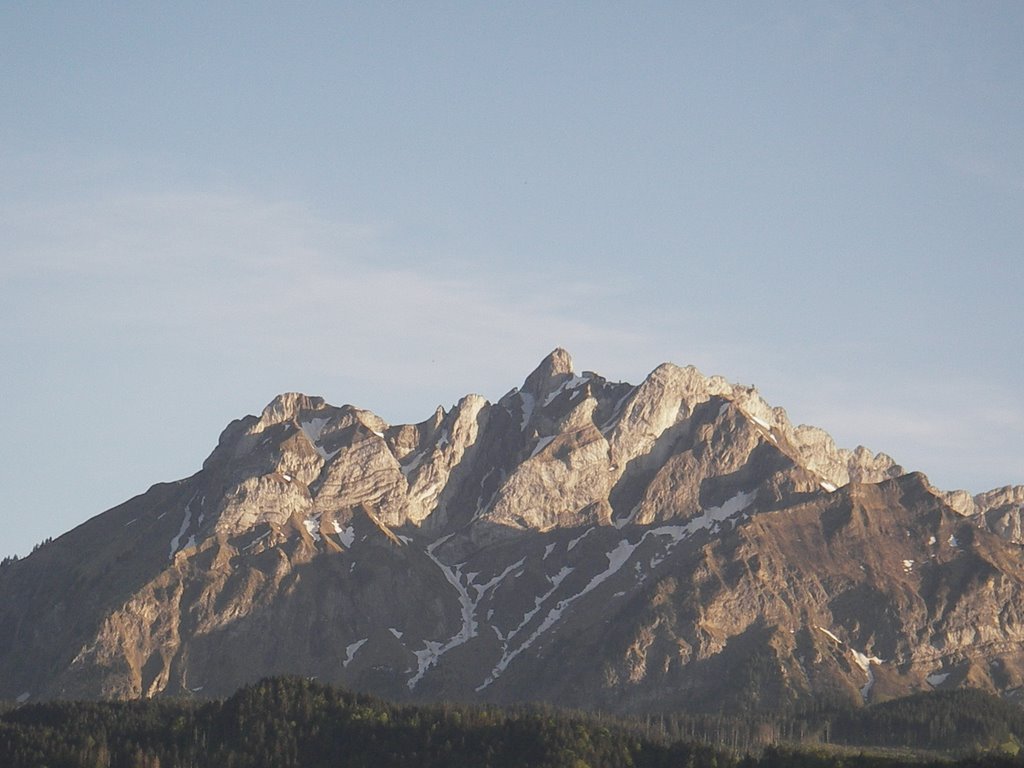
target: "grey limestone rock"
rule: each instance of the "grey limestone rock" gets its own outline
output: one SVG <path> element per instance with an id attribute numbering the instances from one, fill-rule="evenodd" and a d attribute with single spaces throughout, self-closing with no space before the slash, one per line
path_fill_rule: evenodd
<path id="1" fill-rule="evenodd" d="M 231 423 L 198 474 L 160 486 L 88 521 L 25 559 L 0 568 L 0 697 L 218 695 L 266 674 L 302 673 L 395 698 L 509 702 L 531 699 L 614 710 L 772 708 L 825 693 L 861 702 L 921 689 L 968 684 L 1008 693 L 1024 685 L 1024 566 L 1019 556 L 1024 487 L 1007 487 L 976 496 L 939 491 L 883 454 L 838 448 L 824 430 L 790 423 L 784 411 L 765 402 L 756 390 L 671 364 L 661 365 L 637 386 L 574 370 L 570 354 L 558 348 L 516 388 L 494 403 L 473 394 L 415 424 L 392 425 L 370 412 L 295 393 L 279 395 L 262 412 Z"/>

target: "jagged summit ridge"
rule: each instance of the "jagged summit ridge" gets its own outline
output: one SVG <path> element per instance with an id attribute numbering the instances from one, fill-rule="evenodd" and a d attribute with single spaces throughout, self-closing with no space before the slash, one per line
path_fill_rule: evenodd
<path id="1" fill-rule="evenodd" d="M 449 413 L 439 406 L 433 416 L 417 424 L 392 426 L 375 414 L 352 406 L 333 407 L 320 398 L 298 393 L 283 393 L 269 403 L 258 419 L 250 416 L 228 427 L 214 456 L 229 451 L 232 462 L 243 471 L 237 494 L 250 509 L 244 513 L 227 501 L 218 517 L 229 530 L 303 517 L 307 528 L 343 525 L 359 505 L 369 505 L 382 523 L 396 528 L 411 524 L 434 532 L 484 519 L 509 530 L 656 520 L 687 513 L 679 505 L 699 509 L 699 499 L 693 496 L 666 504 L 665 489 L 678 479 L 657 482 L 658 496 L 637 497 L 632 489 L 665 460 L 680 438 L 706 437 L 726 425 L 712 422 L 693 435 L 696 410 L 713 400 L 719 404 L 718 423 L 735 410 L 743 424 L 728 424 L 729 439 L 745 441 L 748 452 L 759 444 L 770 445 L 805 473 L 800 482 L 831 492 L 852 482 L 878 482 L 904 472 L 888 455 L 838 448 L 825 430 L 805 425 L 792 426 L 783 408 L 771 407 L 753 387 L 731 384 L 719 376 L 708 377 L 692 366 L 659 365 L 639 386 L 609 382 L 592 371 L 576 375 L 570 353 L 556 347 L 523 382 L 494 405 L 477 395 L 466 396 Z M 999 506 L 988 495 L 977 500 L 960 493 L 947 494 L 946 501 L 963 514 L 978 515 Z M 294 484 L 289 503 L 270 503 L 262 497 L 270 474 Z M 257 451 L 269 471 L 255 477 L 244 458 L 259 445 L 276 445 L 269 457 Z M 494 466 L 476 466 L 496 453 L 495 441 L 514 453 Z M 468 514 L 466 474 L 482 473 Z M 521 510 L 523 493 L 533 494 L 541 502 L 532 509 Z M 720 470 L 687 466 L 691 475 Z M 1002 521 L 1003 530 L 1017 531 L 1013 521 Z M 491 440 L 477 441 L 484 430 Z"/>
<path id="2" fill-rule="evenodd" d="M 576 375 L 570 353 L 558 347 L 543 359 L 522 385 L 493 405 L 478 395 L 465 396 L 449 413 L 442 408 L 419 424 L 392 426 L 373 413 L 353 406 L 332 407 L 320 397 L 288 392 L 273 399 L 258 418 L 248 417 L 226 429 L 216 453 L 230 457 L 221 467 L 233 466 L 237 485 L 215 516 L 223 530 L 237 531 L 264 523 L 279 525 L 298 515 L 309 529 L 344 526 L 355 508 L 368 504 L 387 526 L 415 525 L 442 531 L 453 519 L 452 503 L 462 508 L 454 516 L 462 524 L 485 519 L 510 530 L 658 519 L 679 515 L 679 508 L 666 508 L 665 498 L 639 499 L 630 490 L 666 458 L 679 438 L 693 440 L 696 410 L 713 399 L 720 405 L 705 430 L 714 431 L 734 408 L 743 424 L 729 423 L 730 436 L 746 440 L 746 451 L 763 441 L 818 478 L 804 481 L 831 490 L 854 481 L 871 482 L 899 475 L 903 470 L 884 454 L 838 449 L 825 431 L 805 426 L 793 427 L 782 409 L 769 407 L 755 390 L 702 374 L 695 368 L 662 363 L 639 386 L 609 382 L 594 372 Z M 478 442 L 482 429 L 503 448 L 515 449 L 496 466 L 477 466 L 498 447 Z M 466 475 L 482 474 L 470 520 L 465 519 Z M 534 494 L 539 502 L 533 509 L 521 509 L 523 493 Z M 279 504 L 280 480 L 291 486 Z M 696 511 L 700 499 L 690 497 L 685 502 Z M 619 510 L 628 498 L 634 506 Z M 249 458 L 261 465 L 256 473 Z M 206 466 L 218 466 L 213 456 Z"/>
<path id="3" fill-rule="evenodd" d="M 635 385 L 576 370 L 568 353 L 557 348 L 518 386 L 494 403 L 472 394 L 414 424 L 391 424 L 370 411 L 298 393 L 279 394 L 261 413 L 231 422 L 197 475 L 158 487 L 95 518 L 0 575 L 0 696 L 142 696 L 193 691 L 222 692 L 271 671 L 311 674 L 392 696 L 545 700 L 634 711 L 706 699 L 726 707 L 738 686 L 728 682 L 735 669 L 780 670 L 753 685 L 764 702 L 845 690 L 854 700 L 967 681 L 1001 690 L 1024 686 L 1024 570 L 1017 555 L 1024 489 L 1007 487 L 971 498 L 938 492 L 918 473 L 908 475 L 885 454 L 838 449 L 824 430 L 791 424 L 784 410 L 767 404 L 756 390 L 666 362 Z"/>
<path id="4" fill-rule="evenodd" d="M 264 523 L 281 524 L 295 515 L 338 527 L 362 504 L 371 504 L 380 520 L 393 528 L 411 524 L 438 532 L 455 520 L 466 523 L 464 474 L 474 472 L 478 455 L 495 454 L 495 445 L 477 445 L 482 427 L 510 420 L 519 428 L 502 435 L 502 448 L 514 448 L 517 461 L 486 468 L 470 519 L 497 521 L 509 529 L 545 528 L 592 522 L 607 524 L 658 519 L 666 516 L 665 498 L 657 499 L 660 511 L 651 510 L 653 499 L 637 499 L 627 490 L 645 470 L 666 458 L 671 436 L 689 432 L 696 409 L 713 400 L 720 403 L 719 419 L 735 408 L 755 441 L 770 444 L 814 479 L 818 487 L 829 492 L 853 482 L 870 483 L 900 476 L 904 470 L 886 454 L 838 448 L 828 433 L 817 427 L 791 424 L 784 410 L 767 404 L 754 387 L 732 384 L 720 376 L 706 376 L 692 366 L 660 365 L 639 385 L 609 382 L 591 371 L 576 375 L 570 353 L 556 347 L 523 382 L 494 404 L 477 395 L 467 395 L 449 411 L 439 406 L 434 414 L 418 424 L 393 426 L 374 413 L 348 405 L 335 408 L 320 397 L 288 392 L 274 398 L 258 417 L 250 416 L 230 424 L 204 469 L 239 470 L 237 493 L 204 520 L 217 519 L 226 531 Z M 946 493 L 945 502 L 965 516 L 984 517 L 1015 541 L 1024 538 L 1014 514 L 1020 502 L 995 491 L 973 497 L 961 491 Z M 532 512 L 519 510 L 518 496 L 546 488 L 545 502 Z M 293 484 L 288 501 L 279 504 L 267 478 L 273 474 Z M 560 455 L 561 465 L 544 461 Z M 620 509 L 627 498 L 634 506 Z M 456 467 L 456 482 L 448 483 Z"/>

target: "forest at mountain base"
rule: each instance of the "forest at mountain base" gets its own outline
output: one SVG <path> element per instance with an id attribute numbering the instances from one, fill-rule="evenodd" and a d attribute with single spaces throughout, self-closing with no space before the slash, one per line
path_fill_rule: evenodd
<path id="1" fill-rule="evenodd" d="M 817 708 L 785 722 L 720 716 L 667 715 L 625 719 L 535 705 L 507 708 L 442 704 L 423 706 L 400 705 L 302 678 L 268 678 L 219 700 L 162 699 L 119 702 L 50 702 L 21 706 L 7 705 L 0 716 L 0 765 L 15 768 L 252 768 L 269 765 L 277 768 L 455 766 L 557 768 L 768 768 L 800 766 L 810 768 L 895 768 L 902 765 L 975 767 L 1024 765 L 1017 753 L 1024 738 L 1024 712 L 1016 705 L 979 691 L 967 690 L 921 694 L 860 709 Z M 784 742 L 771 741 L 787 731 L 795 736 Z"/>

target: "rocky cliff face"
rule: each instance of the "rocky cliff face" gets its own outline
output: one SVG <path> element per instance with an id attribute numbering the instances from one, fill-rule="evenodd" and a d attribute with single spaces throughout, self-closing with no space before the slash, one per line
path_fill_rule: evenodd
<path id="1" fill-rule="evenodd" d="M 791 423 L 753 390 L 686 368 L 662 364 L 637 387 L 574 371 L 568 353 L 556 349 L 524 382 L 493 405 L 475 394 L 417 424 L 392 426 L 370 412 L 297 394 L 281 395 L 261 413 L 232 423 L 196 476 L 157 487 L 90 521 L 0 572 L 0 698 L 222 694 L 267 673 L 300 673 L 393 697 L 498 701 L 539 700 L 622 711 L 775 708 L 812 695 L 867 701 L 923 688 L 971 684 L 1011 694 L 1024 684 L 1024 567 L 1019 545 L 1024 488 L 1006 488 L 973 498 L 936 491 L 921 474 L 907 474 L 886 455 L 838 449 L 824 431 Z"/>

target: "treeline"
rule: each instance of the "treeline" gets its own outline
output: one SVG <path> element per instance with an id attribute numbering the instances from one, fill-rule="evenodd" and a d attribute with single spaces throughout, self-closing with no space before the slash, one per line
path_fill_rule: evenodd
<path id="1" fill-rule="evenodd" d="M 818 698 L 793 707 L 788 712 L 739 715 L 678 712 L 647 716 L 629 721 L 647 737 L 663 740 L 688 740 L 714 743 L 740 753 L 757 752 L 770 745 L 785 744 L 884 747 L 945 752 L 955 757 L 994 751 L 1016 754 L 1024 743 L 1024 708 L 976 688 L 921 693 L 864 707 L 855 707 L 843 701 Z"/>
<path id="2" fill-rule="evenodd" d="M 576 716 L 534 709 L 502 709 L 443 705 L 424 707 L 397 705 L 298 678 L 273 678 L 245 688 L 223 701 L 48 702 L 24 706 L 0 714 L 0 765 L 9 768 L 229 768 L 407 767 L 426 766 L 439 768 L 453 766 L 567 768 L 635 766 L 639 768 L 730 768 L 730 759 L 712 747 L 693 744 L 657 744 L 624 727 L 608 727 Z"/>
<path id="3" fill-rule="evenodd" d="M 837 742 L 972 752 L 991 750 L 1016 753 L 1024 741 L 1024 712 L 1020 706 L 979 690 L 959 689 L 918 694 L 877 704 L 866 708 L 838 713 L 832 726 L 833 740 Z"/>
<path id="4" fill-rule="evenodd" d="M 16 554 L 8 556 L 4 556 L 0 561 L 0 568 L 2 568 L 19 561 L 19 556 Z M 34 553 L 43 547 L 53 542 L 53 537 L 47 537 L 42 541 L 34 545 L 30 553 Z"/>
<path id="5" fill-rule="evenodd" d="M 858 754 L 810 745 L 772 745 L 750 753 L 696 742 L 702 728 L 738 733 L 739 722 L 720 718 L 646 718 L 628 721 L 538 707 L 500 708 L 441 705 L 420 707 L 394 704 L 300 678 L 274 678 L 246 687 L 224 701 L 153 700 L 125 702 L 50 702 L 0 709 L 0 766 L 7 768 L 209 768 L 430 767 L 537 768 L 895 768 L 907 762 L 891 756 Z M 962 768 L 1024 766 L 1024 761 L 999 752 L 981 753 L 991 745 L 1014 745 L 1024 734 L 1018 709 L 974 691 L 911 698 L 850 713 L 828 715 L 818 724 L 838 740 L 875 734 L 861 743 L 879 742 L 877 734 L 895 734 L 902 726 L 924 739 L 935 728 L 936 740 L 974 734 L 959 746 L 976 750 L 976 756 L 955 763 Z M 759 722 L 749 730 L 767 736 L 768 722 Z M 915 765 L 940 765 L 918 759 Z"/>

